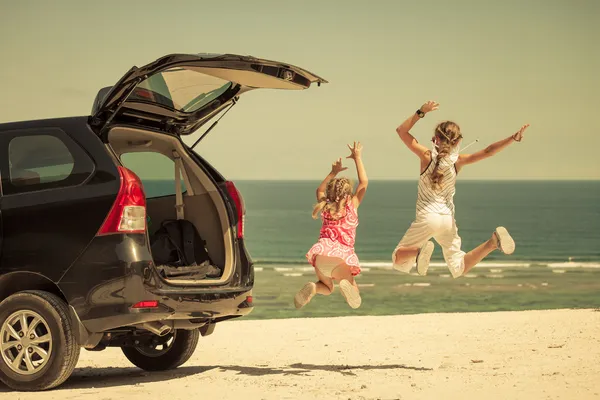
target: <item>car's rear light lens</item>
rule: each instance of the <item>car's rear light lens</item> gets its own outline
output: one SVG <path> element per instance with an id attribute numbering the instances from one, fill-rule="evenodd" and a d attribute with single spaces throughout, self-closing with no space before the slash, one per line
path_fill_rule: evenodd
<path id="1" fill-rule="evenodd" d="M 241 308 L 241 309 L 253 307 L 253 297 L 251 296 L 247 296 L 245 300 L 237 306 L 239 307 L 237 308 Z"/>
<path id="2" fill-rule="evenodd" d="M 134 95 L 139 97 L 148 99 L 153 100 L 153 97 L 150 91 L 145 89 L 140 88 L 136 88 L 134 91 Z"/>
<path id="3" fill-rule="evenodd" d="M 157 308 L 159 304 L 158 301 L 142 301 L 133 305 L 132 308 L 136 309 L 147 308 Z"/>
<path id="4" fill-rule="evenodd" d="M 237 189 L 234 183 L 227 181 L 226 185 L 228 192 L 235 204 L 236 208 L 238 221 L 237 224 L 237 238 L 240 239 L 244 237 L 245 217 L 245 207 L 241 193 Z"/>
<path id="5" fill-rule="evenodd" d="M 146 199 L 142 183 L 135 173 L 126 168 L 120 166 L 118 167 L 121 179 L 121 184 L 119 192 L 115 201 L 107 217 L 97 235 L 104 235 L 120 233 L 145 233 L 146 229 Z"/>

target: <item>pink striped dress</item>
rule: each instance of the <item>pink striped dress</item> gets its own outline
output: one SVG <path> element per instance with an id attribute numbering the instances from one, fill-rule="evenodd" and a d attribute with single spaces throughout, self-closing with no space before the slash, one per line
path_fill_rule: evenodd
<path id="1" fill-rule="evenodd" d="M 344 216 L 337 220 L 333 219 L 328 211 L 324 212 L 321 216 L 322 224 L 319 239 L 310 249 L 305 256 L 311 265 L 315 266 L 315 259 L 317 255 L 333 257 L 338 257 L 351 267 L 351 273 L 355 276 L 361 272 L 359 261 L 354 249 L 356 234 L 356 229 L 359 223 L 357 210 L 351 198 L 349 198 L 346 203 Z"/>

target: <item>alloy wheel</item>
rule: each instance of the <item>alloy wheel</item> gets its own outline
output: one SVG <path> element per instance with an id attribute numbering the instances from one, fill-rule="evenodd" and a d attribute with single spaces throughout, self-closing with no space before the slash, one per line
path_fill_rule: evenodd
<path id="1" fill-rule="evenodd" d="M 35 312 L 30 310 L 20 310 L 9 316 L 3 323 L 0 329 L 0 350 L 4 361 L 9 368 L 15 372 L 22 375 L 31 375 L 41 370 L 49 361 L 52 351 L 52 338 L 48 323 L 42 316 Z"/>

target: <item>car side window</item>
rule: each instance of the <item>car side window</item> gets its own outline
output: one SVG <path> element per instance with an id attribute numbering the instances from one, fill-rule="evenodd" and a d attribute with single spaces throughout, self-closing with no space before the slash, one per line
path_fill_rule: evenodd
<path id="1" fill-rule="evenodd" d="M 20 132 L 13 132 L 8 139 L 7 156 L 8 165 L 4 164 L 2 169 L 8 169 L 3 174 L 3 188 L 4 194 L 15 194 L 63 187 L 76 186 L 86 181 L 94 173 L 95 165 L 89 155 L 72 139 L 62 130 L 55 128 L 39 129 Z"/>
<path id="2" fill-rule="evenodd" d="M 132 152 L 122 154 L 120 158 L 123 165 L 135 173 L 142 181 L 147 198 L 154 198 L 167 196 L 171 196 L 175 194 L 175 171 L 175 164 L 173 160 L 163 154 L 155 152 Z M 182 178 L 181 183 L 182 193 L 186 192 L 185 184 Z"/>

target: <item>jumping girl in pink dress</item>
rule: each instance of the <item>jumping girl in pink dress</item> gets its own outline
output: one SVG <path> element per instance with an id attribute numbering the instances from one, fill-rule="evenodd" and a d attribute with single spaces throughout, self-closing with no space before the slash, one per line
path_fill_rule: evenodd
<path id="1" fill-rule="evenodd" d="M 356 165 L 359 183 L 354 193 L 352 182 L 347 178 L 336 178 L 337 174 L 347 169 L 342 166 L 341 158 L 332 164 L 332 170 L 317 189 L 316 195 L 318 202 L 313 211 L 313 218 L 317 219 L 321 213 L 322 226 L 318 242 L 312 246 L 306 255 L 308 261 L 315 269 L 319 281 L 307 283 L 295 296 L 295 305 L 297 309 L 306 305 L 317 293 L 328 296 L 334 291 L 333 279 L 339 281 L 340 290 L 350 307 L 357 308 L 361 305 L 361 299 L 358 287 L 354 279 L 360 272 L 359 260 L 354 249 L 356 229 L 359 224 L 357 210 L 366 192 L 368 181 L 361 157 L 362 144 L 354 142 L 353 148 L 349 146 L 351 153 L 348 157 L 354 160 Z"/>

